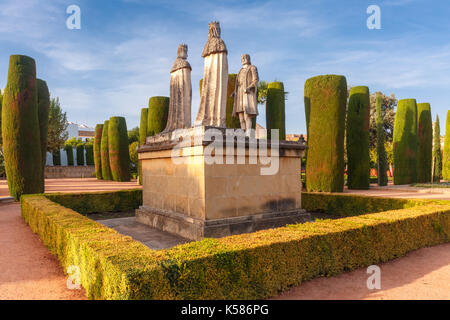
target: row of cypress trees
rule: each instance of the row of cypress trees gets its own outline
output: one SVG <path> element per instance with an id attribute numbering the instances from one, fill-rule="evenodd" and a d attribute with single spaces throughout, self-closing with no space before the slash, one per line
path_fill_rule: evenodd
<path id="1" fill-rule="evenodd" d="M 22 55 L 11 55 L 9 62 L 8 78 L 2 102 L 2 133 L 5 167 L 10 195 L 19 201 L 21 194 L 40 193 L 44 192 L 44 172 L 46 156 L 47 142 L 48 118 L 50 102 L 50 95 L 46 82 L 36 78 L 36 64 L 33 58 Z"/>
<path id="2" fill-rule="evenodd" d="M 77 161 L 76 161 L 78 166 L 89 165 L 87 166 L 94 165 L 94 159 L 93 146 L 92 142 L 88 142 L 84 143 L 79 143 L 76 145 Z M 74 166 L 73 146 L 71 144 L 67 144 L 63 147 L 67 157 L 67 166 Z M 53 166 L 61 166 L 61 158 L 60 149 L 52 153 L 53 159 Z M 86 151 L 86 161 L 84 161 L 84 151 Z"/>
<path id="3" fill-rule="evenodd" d="M 93 150 L 96 176 L 98 179 L 118 181 L 130 181 L 131 177 L 130 168 L 130 159 L 128 145 L 128 134 L 125 117 L 111 117 L 110 119 L 105 121 L 104 124 L 97 124 L 95 128 L 95 134 Z"/>
<path id="4" fill-rule="evenodd" d="M 353 87 L 349 93 L 347 109 L 347 83 L 344 76 L 336 75 L 326 75 L 310 78 L 305 83 L 305 110 L 308 140 L 308 153 L 306 169 L 307 191 L 342 192 L 344 184 L 344 133 L 346 138 L 348 165 L 347 169 L 349 189 L 368 189 L 370 184 L 369 128 L 370 122 L 370 97 L 369 88 L 365 86 Z M 417 182 L 430 182 L 432 174 L 433 132 L 430 103 L 417 104 L 415 99 L 404 99 L 399 101 L 394 126 L 394 184 L 407 184 Z M 383 126 L 382 105 L 382 98 L 378 95 L 376 99 L 376 114 L 379 185 L 387 185 L 387 164 L 384 146 L 385 139 Z M 435 150 L 435 158 L 439 165 L 439 150 Z M 448 159 L 450 160 L 450 134 L 449 137 Z M 433 172 L 439 176 L 439 168 L 435 168 Z M 437 135 L 439 138 L 439 123 L 437 123 Z M 450 177 L 450 161 L 448 161 L 448 172 Z M 440 142 L 435 144 L 436 148 L 440 147 Z M 446 155 L 444 151 L 444 160 Z"/>

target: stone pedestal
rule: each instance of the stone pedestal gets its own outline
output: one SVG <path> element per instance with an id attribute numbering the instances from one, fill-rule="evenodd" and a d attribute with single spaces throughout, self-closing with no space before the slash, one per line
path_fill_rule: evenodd
<path id="1" fill-rule="evenodd" d="M 205 237 L 220 237 L 254 231 L 303 221 L 309 217 L 301 208 L 301 173 L 300 164 L 305 148 L 303 144 L 294 142 L 280 141 L 278 148 L 267 143 L 267 158 L 253 157 L 255 150 L 263 153 L 265 140 L 250 140 L 244 137 L 240 141 L 226 145 L 227 134 L 224 129 L 213 128 L 221 133 L 224 149 L 211 147 L 220 145 L 218 137 L 212 138 L 205 133 L 210 127 L 196 127 L 146 138 L 148 142 L 139 149 L 139 159 L 142 163 L 143 181 L 143 204 L 136 212 L 137 221 L 192 240 L 199 240 Z M 280 165 L 271 175 L 263 175 L 261 169 L 270 167 L 270 157 Z M 191 142 L 180 148 L 180 141 Z"/>

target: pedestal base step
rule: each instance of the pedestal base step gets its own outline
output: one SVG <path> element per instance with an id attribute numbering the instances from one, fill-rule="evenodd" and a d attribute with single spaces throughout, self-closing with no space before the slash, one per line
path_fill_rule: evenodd
<path id="1" fill-rule="evenodd" d="M 312 220 L 310 214 L 303 210 L 299 209 L 288 211 L 274 212 L 258 214 L 241 217 L 236 217 L 212 220 L 205 220 L 189 217 L 183 214 L 152 208 L 145 206 L 141 206 L 136 212 L 136 221 L 170 233 L 175 234 L 188 239 L 197 241 L 206 238 L 217 238 L 239 234 L 254 232 L 260 230 L 285 226 L 287 224 L 303 223 Z"/>

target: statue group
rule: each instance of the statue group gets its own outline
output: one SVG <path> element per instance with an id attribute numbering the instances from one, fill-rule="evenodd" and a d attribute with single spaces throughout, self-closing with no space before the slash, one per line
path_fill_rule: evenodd
<path id="1" fill-rule="evenodd" d="M 226 110 L 228 79 L 228 69 L 227 48 L 221 37 L 221 31 L 219 22 L 211 22 L 209 26 L 208 39 L 201 54 L 204 59 L 204 71 L 199 109 L 194 124 L 196 126 L 203 126 L 226 127 Z M 188 49 L 186 43 L 178 46 L 178 55 L 171 69 L 170 90 L 170 102 L 168 119 L 165 132 L 191 127 L 191 104 L 192 98 L 191 67 L 187 60 L 187 53 Z M 259 78 L 257 68 L 251 64 L 250 56 L 244 53 L 241 59 L 242 67 L 237 75 L 236 84 L 232 97 L 234 98 L 233 117 L 239 118 L 242 129 L 249 133 L 252 125 L 252 118 L 258 116 L 257 103 L 257 90 Z"/>

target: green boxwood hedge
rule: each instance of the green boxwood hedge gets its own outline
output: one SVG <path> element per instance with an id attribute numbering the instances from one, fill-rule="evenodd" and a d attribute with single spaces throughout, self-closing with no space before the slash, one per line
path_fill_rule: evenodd
<path id="1" fill-rule="evenodd" d="M 45 195 L 48 199 L 61 205 L 76 211 L 82 214 L 105 212 L 110 212 L 129 211 L 138 208 L 142 203 L 142 189 L 132 189 L 130 190 L 123 190 L 115 192 L 101 192 L 81 193 L 77 194 L 73 193 L 53 193 Z"/>
<path id="2" fill-rule="evenodd" d="M 72 265 L 79 266 L 81 273 L 81 284 L 86 290 L 88 298 L 95 299 L 261 299 L 276 295 L 282 291 L 318 276 L 328 276 L 393 259 L 419 248 L 448 242 L 450 234 L 450 201 L 424 201 L 408 202 L 412 207 L 333 220 L 322 220 L 217 239 L 206 239 L 177 246 L 170 249 L 154 251 L 134 240 L 83 216 L 73 210 L 52 201 L 52 195 L 26 195 L 21 198 L 22 216 L 34 232 L 38 233 L 45 245 L 57 256 L 65 270 Z M 343 196 L 355 205 L 365 200 L 372 203 L 358 212 L 400 205 L 402 200 L 347 196 Z M 92 195 L 72 195 L 71 206 L 75 208 L 82 202 L 102 207 L 107 197 L 117 197 L 111 193 L 97 202 L 91 200 Z M 320 193 L 322 207 L 334 207 L 343 197 Z M 58 201 L 68 201 L 71 195 L 59 195 Z M 306 202 L 311 203 L 311 199 L 306 197 Z M 94 211 L 89 206 L 85 211 Z"/>

